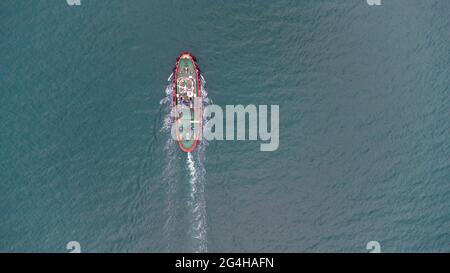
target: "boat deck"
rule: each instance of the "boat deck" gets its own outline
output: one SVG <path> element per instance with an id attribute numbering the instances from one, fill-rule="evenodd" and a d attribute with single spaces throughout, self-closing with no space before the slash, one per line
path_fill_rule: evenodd
<path id="1" fill-rule="evenodd" d="M 190 115 L 182 115 L 178 123 L 178 137 L 180 144 L 185 150 L 189 150 L 196 144 L 198 137 L 198 110 L 196 106 L 191 109 L 189 105 L 185 105 L 182 101 L 182 90 L 190 90 L 192 93 L 192 100 L 197 103 L 198 99 L 198 86 L 196 69 L 193 61 L 189 58 L 182 58 L 180 59 L 176 76 L 177 86 L 177 105 L 181 105 L 183 112 L 190 112 Z"/>

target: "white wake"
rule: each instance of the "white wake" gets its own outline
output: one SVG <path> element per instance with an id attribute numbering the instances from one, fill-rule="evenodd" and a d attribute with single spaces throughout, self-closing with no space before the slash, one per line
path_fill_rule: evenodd
<path id="1" fill-rule="evenodd" d="M 206 211 L 205 193 L 206 175 L 206 170 L 204 166 L 205 156 L 205 152 L 207 144 L 206 140 L 199 140 L 198 146 L 194 151 L 186 154 L 186 169 L 188 173 L 189 181 L 189 196 L 188 204 L 191 215 L 191 225 L 188 232 L 194 241 L 194 252 L 207 252 L 207 234 Z M 167 220 L 165 224 L 165 232 L 169 250 L 173 249 L 172 240 L 176 223 L 176 196 L 177 186 L 183 187 L 182 183 L 178 185 L 178 181 L 175 181 L 175 162 L 180 158 L 180 154 L 184 154 L 179 149 L 176 140 L 173 140 L 170 133 L 173 120 L 173 85 L 169 84 L 165 91 L 166 95 L 160 102 L 160 104 L 168 107 L 165 113 L 161 130 L 167 134 L 164 150 L 166 154 L 166 166 L 164 170 L 164 176 L 167 181 L 167 209 L 166 207 Z M 208 93 L 205 87 L 205 80 L 201 77 L 202 110 L 206 106 L 212 103 L 208 97 Z M 204 129 L 207 120 L 203 118 L 202 124 Z"/>

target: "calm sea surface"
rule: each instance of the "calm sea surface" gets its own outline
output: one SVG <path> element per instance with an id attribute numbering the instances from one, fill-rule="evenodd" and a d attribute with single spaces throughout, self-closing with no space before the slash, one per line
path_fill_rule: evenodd
<path id="1" fill-rule="evenodd" d="M 64 0 L 1 0 L 0 10 L 0 252 L 67 252 L 66 243 L 78 240 L 83 252 L 167 252 L 184 251 L 237 252 L 366 252 L 367 241 L 379 241 L 383 252 L 449 252 L 450 246 L 450 0 L 382 0 L 383 6 L 368 6 L 364 0 L 276 1 L 211 1 L 81 0 L 82 6 L 68 6 Z M 189 157 L 180 151 L 164 129 L 168 106 L 164 101 L 167 79 L 180 52 L 186 49 L 196 55 L 206 82 L 208 96 L 217 105 L 277 104 L 280 108 L 280 147 L 275 152 L 260 152 L 260 141 L 211 141 Z"/>

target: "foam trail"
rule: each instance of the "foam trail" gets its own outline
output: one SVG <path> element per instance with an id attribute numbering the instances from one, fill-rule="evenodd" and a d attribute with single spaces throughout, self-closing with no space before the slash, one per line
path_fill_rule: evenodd
<path id="1" fill-rule="evenodd" d="M 189 229 L 189 234 L 191 234 L 195 244 L 194 249 L 195 252 L 207 252 L 207 235 L 206 212 L 206 206 L 204 192 L 206 181 L 206 171 L 204 165 L 205 155 L 205 151 L 207 144 L 206 140 L 201 139 L 195 151 L 187 154 L 186 163 L 186 168 L 189 178 L 189 209 L 192 215 L 191 225 Z M 173 85 L 169 84 L 165 89 L 166 96 L 159 102 L 166 108 L 161 131 L 167 133 L 167 138 L 164 149 L 166 156 L 166 165 L 163 172 L 163 178 L 167 184 L 167 206 L 166 208 L 167 220 L 164 226 L 164 232 L 168 246 L 169 251 L 176 249 L 176 242 L 174 240 L 176 221 L 177 203 L 177 198 L 176 163 L 179 157 L 178 144 L 171 137 L 170 132 L 173 121 Z M 212 103 L 208 97 L 208 93 L 205 87 L 205 79 L 201 77 L 202 110 L 207 105 Z M 203 129 L 207 121 L 203 117 Z"/>
<path id="2" fill-rule="evenodd" d="M 187 154 L 186 164 L 189 174 L 190 196 L 190 200 L 189 204 L 191 208 L 193 218 L 191 232 L 196 244 L 196 252 L 207 252 L 207 234 L 206 211 L 205 193 L 206 175 L 206 170 L 204 166 L 205 155 L 205 151 L 207 144 L 206 140 L 201 139 L 197 148 L 194 152 Z M 208 97 L 207 91 L 205 87 L 205 81 L 203 77 L 201 77 L 202 81 L 201 85 L 202 101 L 202 110 L 207 105 L 211 103 L 211 101 Z M 202 123 L 204 128 L 207 121 L 204 119 Z"/>
<path id="3" fill-rule="evenodd" d="M 172 113 L 173 109 L 172 105 L 173 89 L 173 85 L 169 84 L 166 88 L 165 92 L 166 96 L 159 102 L 165 108 L 164 111 L 163 124 L 161 130 L 162 132 L 166 133 L 167 137 L 164 147 L 165 159 L 165 167 L 163 170 L 162 178 L 165 182 L 167 186 L 166 195 L 167 193 L 167 203 L 165 211 L 167 218 L 164 228 L 164 235 L 167 243 L 167 250 L 170 251 L 174 249 L 173 236 L 175 232 L 176 220 L 176 194 L 177 190 L 176 175 L 176 168 L 175 163 L 177 158 L 176 151 L 176 142 L 171 138 L 170 132 L 172 121 Z"/>
<path id="4" fill-rule="evenodd" d="M 196 245 L 196 252 L 207 252 L 207 242 L 206 219 L 206 211 L 204 195 L 204 185 L 205 181 L 204 176 L 204 171 L 202 170 L 200 165 L 196 164 L 196 161 L 193 156 L 192 153 L 188 153 L 186 162 L 189 173 L 190 195 L 190 199 L 189 203 L 192 211 L 193 217 L 191 232 Z"/>

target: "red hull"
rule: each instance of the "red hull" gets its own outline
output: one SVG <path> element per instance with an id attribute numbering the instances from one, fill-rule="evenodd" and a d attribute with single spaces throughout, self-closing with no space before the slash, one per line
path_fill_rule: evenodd
<path id="1" fill-rule="evenodd" d="M 178 106 L 177 105 L 177 96 L 178 92 L 177 87 L 177 76 L 179 68 L 180 61 L 183 56 L 184 59 L 187 55 L 194 65 L 197 85 L 197 119 L 199 122 L 199 131 L 195 135 L 194 144 L 188 148 L 184 147 L 184 146 L 178 132 L 178 120 L 174 121 L 177 123 L 176 127 L 177 141 L 179 146 L 181 150 L 187 153 L 191 152 L 197 147 L 200 136 L 200 133 L 202 129 L 201 124 L 202 119 L 201 114 L 201 85 L 199 71 L 198 66 L 196 62 L 196 58 L 188 52 L 183 52 L 177 59 L 174 72 L 173 81 L 173 87 L 174 91 L 173 102 L 174 107 Z"/>

